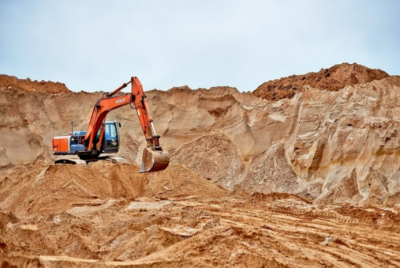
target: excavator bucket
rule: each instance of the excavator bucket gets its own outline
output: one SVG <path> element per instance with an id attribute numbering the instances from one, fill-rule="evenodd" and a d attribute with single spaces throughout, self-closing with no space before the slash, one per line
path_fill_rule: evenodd
<path id="1" fill-rule="evenodd" d="M 169 164 L 170 157 L 168 152 L 164 150 L 165 151 L 161 151 L 155 150 L 151 147 L 148 147 L 143 150 L 143 154 L 141 168 L 140 173 L 145 173 L 161 171 L 167 168 Z"/>

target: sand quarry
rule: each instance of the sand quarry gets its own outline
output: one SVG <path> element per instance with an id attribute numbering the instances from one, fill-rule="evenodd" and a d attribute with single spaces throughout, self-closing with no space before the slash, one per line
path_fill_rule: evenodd
<path id="1" fill-rule="evenodd" d="M 71 92 L 63 83 L 25 80 L 4 75 L 0 77 L 0 267 L 400 267 L 400 136 L 400 78 L 356 64 L 342 64 L 313 73 L 270 81 L 262 85 L 253 93 L 240 93 L 235 88 L 223 87 L 193 90 L 187 87 L 173 88 L 167 91 L 148 90 L 147 94 L 156 127 L 161 136 L 161 143 L 171 154 L 171 164 L 165 171 L 149 174 L 139 174 L 140 153 L 145 145 L 134 109 L 125 107 L 110 113 L 108 119 L 122 122 L 120 156 L 125 158 L 128 163 L 118 164 L 103 160 L 85 165 L 55 165 L 51 149 L 51 138 L 69 131 L 71 120 L 76 120 L 79 129 L 86 128 L 94 102 L 104 93 Z"/>

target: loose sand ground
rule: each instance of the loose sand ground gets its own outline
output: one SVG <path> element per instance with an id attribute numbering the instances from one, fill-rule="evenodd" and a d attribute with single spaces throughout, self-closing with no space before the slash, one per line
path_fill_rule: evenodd
<path id="1" fill-rule="evenodd" d="M 228 267 L 353 267 L 400 266 L 400 216 L 397 209 L 385 209 L 373 207 L 343 206 L 317 206 L 290 194 L 248 194 L 238 191 L 232 193 L 197 175 L 188 169 L 180 166 L 171 166 L 166 171 L 154 174 L 138 174 L 139 167 L 125 164 L 112 164 L 108 162 L 98 162 L 87 167 L 38 164 L 26 167 L 14 168 L 1 172 L 0 219 L 0 251 L 1 267 L 209 267 L 213 266 Z"/>

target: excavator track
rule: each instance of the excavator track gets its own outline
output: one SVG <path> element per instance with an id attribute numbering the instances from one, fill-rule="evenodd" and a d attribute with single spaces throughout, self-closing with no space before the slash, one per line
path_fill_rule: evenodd
<path id="1" fill-rule="evenodd" d="M 55 164 L 62 164 L 81 165 L 86 165 L 90 163 L 91 162 L 96 162 L 101 160 L 105 161 L 109 161 L 113 163 L 127 163 L 127 162 L 124 158 L 118 157 L 103 156 L 101 157 L 94 158 L 84 159 L 86 160 L 78 159 L 59 159 L 55 160 Z"/>
<path id="2" fill-rule="evenodd" d="M 79 165 L 85 165 L 87 164 L 86 161 L 78 159 L 57 159 L 59 160 L 55 160 L 55 164 L 62 164 Z"/>

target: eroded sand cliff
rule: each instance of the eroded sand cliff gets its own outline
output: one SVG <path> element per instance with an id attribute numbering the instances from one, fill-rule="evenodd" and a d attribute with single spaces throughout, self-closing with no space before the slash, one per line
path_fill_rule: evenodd
<path id="1" fill-rule="evenodd" d="M 321 202 L 382 203 L 389 202 L 400 189 L 399 162 L 399 138 L 397 134 L 400 117 L 400 77 L 393 76 L 384 79 L 346 87 L 338 91 L 326 91 L 305 86 L 301 92 L 290 99 L 271 101 L 260 99 L 249 93 L 240 93 L 234 88 L 223 87 L 193 90 L 186 87 L 174 88 L 166 92 L 154 90 L 147 92 L 148 98 L 158 133 L 162 136 L 161 142 L 165 148 L 171 152 L 173 164 L 185 165 L 200 175 L 231 190 L 236 186 L 250 192 L 284 192 L 296 194 L 312 201 Z M 3 168 L 21 164 L 33 163 L 40 159 L 50 163 L 53 159 L 50 143 L 52 137 L 70 132 L 72 119 L 76 121 L 79 129 L 85 129 L 94 104 L 103 93 L 72 93 L 50 94 L 42 92 L 27 92 L 16 89 L 0 88 L 2 109 L 1 118 L 0 164 Z M 146 146 L 135 112 L 128 106 L 110 113 L 108 119 L 122 122 L 122 142 L 120 155 L 127 159 L 129 163 L 139 164 L 141 159 L 138 153 Z M 343 188 L 348 184 L 356 186 L 353 192 L 344 194 Z"/>

